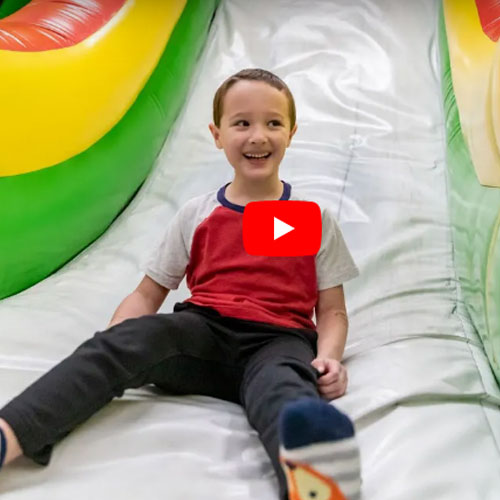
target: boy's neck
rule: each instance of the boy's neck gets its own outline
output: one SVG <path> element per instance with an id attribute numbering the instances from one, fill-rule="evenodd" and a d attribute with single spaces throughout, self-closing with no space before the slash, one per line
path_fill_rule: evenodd
<path id="1" fill-rule="evenodd" d="M 258 183 L 250 183 L 247 181 L 241 182 L 236 178 L 226 187 L 225 194 L 226 199 L 232 203 L 239 205 L 245 205 L 253 201 L 278 200 L 282 197 L 284 187 L 282 182 L 278 179 L 272 182 L 267 181 Z"/>

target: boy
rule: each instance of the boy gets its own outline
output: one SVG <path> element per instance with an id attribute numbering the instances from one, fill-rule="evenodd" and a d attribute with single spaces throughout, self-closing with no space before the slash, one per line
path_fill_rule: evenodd
<path id="1" fill-rule="evenodd" d="M 53 445 L 108 402 L 130 388 L 152 383 L 174 394 L 205 394 L 242 404 L 252 425 L 257 431 L 278 475 L 281 499 L 352 500 L 360 498 L 359 456 L 350 419 L 320 398 L 333 399 L 345 393 L 348 375 L 340 362 L 348 332 L 342 283 L 358 274 L 335 220 L 323 209 L 322 244 L 317 256 L 289 257 L 252 257 L 244 251 L 242 240 L 242 215 L 246 204 L 253 201 L 292 199 L 291 186 L 278 178 L 279 165 L 296 131 L 294 99 L 285 83 L 270 72 L 253 68 L 233 75 L 220 86 L 214 98 L 214 122 L 208 125 L 217 147 L 223 150 L 234 169 L 234 180 L 217 190 L 189 201 L 178 211 L 136 290 L 119 305 L 106 331 L 97 333 L 0 411 L 0 464 L 10 462 L 22 453 L 41 464 L 48 464 Z M 175 305 L 172 314 L 155 314 L 171 289 L 176 289 L 185 275 L 192 297 Z M 317 326 L 310 320 L 315 307 Z"/>

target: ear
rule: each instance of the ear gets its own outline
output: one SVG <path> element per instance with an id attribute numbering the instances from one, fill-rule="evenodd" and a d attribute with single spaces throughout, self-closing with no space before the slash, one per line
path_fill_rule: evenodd
<path id="1" fill-rule="evenodd" d="M 292 138 L 297 130 L 297 124 L 295 124 L 293 128 L 290 132 L 288 141 L 287 146 L 288 147 L 289 147 L 291 142 Z"/>
<path id="2" fill-rule="evenodd" d="M 219 149 L 223 149 L 222 142 L 221 144 L 220 137 L 220 131 L 218 127 L 213 123 L 209 123 L 209 129 L 214 139 L 216 147 Z"/>

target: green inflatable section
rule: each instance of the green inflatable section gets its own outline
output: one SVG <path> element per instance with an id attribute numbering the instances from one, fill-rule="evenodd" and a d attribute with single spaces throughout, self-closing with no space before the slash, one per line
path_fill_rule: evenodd
<path id="1" fill-rule="evenodd" d="M 0 19 L 8 16 L 20 9 L 29 3 L 32 0 L 4 0 L 0 2 Z"/>
<path id="2" fill-rule="evenodd" d="M 474 326 L 482 340 L 498 383 L 500 384 L 500 236 L 499 232 L 500 216 L 500 189 L 485 187 L 479 184 L 468 150 L 463 138 L 453 86 L 443 12 L 441 10 L 440 23 L 440 43 L 442 67 L 442 80 L 447 132 L 447 156 L 449 187 L 449 200 L 453 231 L 455 262 L 466 305 Z"/>
<path id="3" fill-rule="evenodd" d="M 191 76 L 200 52 L 205 43 L 211 21 L 219 0 L 189 0 L 178 23 L 154 72 L 135 102 L 120 122 L 98 142 L 82 153 L 53 167 L 25 174 L 0 178 L 0 293 L 0 299 L 21 291 L 43 279 L 63 265 L 102 234 L 130 201 L 148 174 L 185 99 Z"/>

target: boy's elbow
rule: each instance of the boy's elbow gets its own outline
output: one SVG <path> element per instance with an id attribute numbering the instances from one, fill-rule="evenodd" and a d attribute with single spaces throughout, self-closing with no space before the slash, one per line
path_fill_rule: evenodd
<path id="1" fill-rule="evenodd" d="M 159 308 L 160 308 L 168 294 L 171 290 L 161 285 L 148 276 L 146 274 L 145 276 L 134 292 L 140 294 L 143 298 L 146 301 L 150 304 L 155 313 Z"/>
<path id="2" fill-rule="evenodd" d="M 345 324 L 347 328 L 349 320 L 345 309 L 327 308 L 329 309 L 324 309 L 320 311 L 316 311 L 316 316 L 318 321 L 325 319 L 336 322 Z"/>

